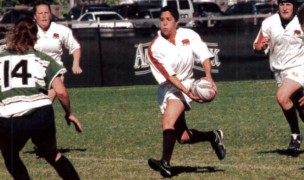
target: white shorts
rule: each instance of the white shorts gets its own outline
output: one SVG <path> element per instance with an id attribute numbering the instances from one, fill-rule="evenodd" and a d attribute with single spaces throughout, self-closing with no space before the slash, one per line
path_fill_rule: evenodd
<path id="1" fill-rule="evenodd" d="M 178 92 L 182 92 L 176 88 L 170 83 L 166 82 L 166 83 L 159 85 L 158 90 L 158 101 L 160 108 L 162 114 L 164 114 L 167 105 L 167 101 L 170 99 L 176 99 L 180 100 L 185 104 L 186 108 L 186 110 L 190 110 L 191 108 L 190 104 L 192 101 L 193 100 L 186 95 L 187 94 L 181 93 L 175 93 Z M 182 83 L 188 90 L 194 81 L 194 79 L 189 79 L 182 81 Z"/>
<path id="2" fill-rule="evenodd" d="M 274 72 L 274 76 L 278 87 L 280 87 L 284 79 L 287 78 L 292 80 L 298 83 L 303 87 L 304 87 L 304 66 L 300 66 L 300 67 L 291 68 L 286 70 L 280 71 L 278 71 Z"/>

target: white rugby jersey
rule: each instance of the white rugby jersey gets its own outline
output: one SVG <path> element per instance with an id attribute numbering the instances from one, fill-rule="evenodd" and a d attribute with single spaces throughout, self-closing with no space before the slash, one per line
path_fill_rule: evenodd
<path id="1" fill-rule="evenodd" d="M 257 43 L 262 40 L 263 37 L 269 37 L 270 41 L 269 48 L 265 50 L 265 54 L 269 52 L 269 59 L 270 67 L 272 71 L 278 71 L 284 70 L 302 65 L 304 65 L 304 39 L 303 32 L 300 25 L 297 17 L 295 16 L 291 22 L 287 25 L 285 29 L 282 27 L 280 18 L 278 14 L 274 14 L 263 21 L 260 31 L 254 42 Z"/>
<path id="2" fill-rule="evenodd" d="M 167 40 L 161 36 L 160 30 L 157 37 L 153 40 L 149 46 L 148 51 L 150 66 L 153 74 L 158 83 L 161 84 L 165 82 L 169 76 L 176 75 L 178 79 L 182 81 L 189 78 L 192 78 L 193 72 L 194 62 L 203 63 L 206 59 L 215 57 L 209 50 L 206 43 L 202 41 L 200 37 L 197 33 L 190 29 L 182 28 L 178 28 L 175 39 L 175 45 L 171 43 Z"/>
<path id="3" fill-rule="evenodd" d="M 38 26 L 38 33 L 37 35 L 38 39 L 34 47 L 35 49 L 43 52 L 47 54 L 57 61 L 58 63 L 62 65 L 61 57 L 63 53 L 63 47 L 67 48 L 69 50 L 69 54 L 72 54 L 75 50 L 80 48 L 80 45 L 73 35 L 72 30 L 67 27 L 63 25 L 55 23 L 56 22 L 51 22 L 49 29 L 45 32 Z"/>
<path id="4" fill-rule="evenodd" d="M 51 104 L 51 102 L 48 96 L 48 89 L 50 89 L 53 81 L 57 76 L 66 72 L 66 69 L 55 61 L 49 56 L 41 52 L 30 49 L 26 54 L 20 55 L 13 53 L 6 52 L 0 53 L 0 117 L 8 118 L 14 116 L 20 116 L 36 108 Z"/>

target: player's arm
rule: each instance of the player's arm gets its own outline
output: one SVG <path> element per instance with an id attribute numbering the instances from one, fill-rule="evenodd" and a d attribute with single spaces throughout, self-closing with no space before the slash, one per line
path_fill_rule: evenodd
<path id="1" fill-rule="evenodd" d="M 204 67 L 205 73 L 206 76 L 201 79 L 204 79 L 208 81 L 213 85 L 216 91 L 217 91 L 217 88 L 214 81 L 213 80 L 211 73 L 212 69 L 212 67 L 210 59 L 209 58 L 207 59 L 204 61 L 203 61 L 202 65 L 203 69 Z"/>
<path id="2" fill-rule="evenodd" d="M 253 48 L 256 53 L 260 53 L 267 54 L 269 46 L 270 39 L 268 35 L 267 35 L 265 31 L 263 31 L 263 24 L 253 44 Z"/>
<path id="3" fill-rule="evenodd" d="M 205 77 L 202 77 L 202 79 L 204 79 L 208 81 L 213 84 L 214 87 L 216 88 L 215 84 L 212 78 L 211 71 L 212 71 L 211 58 L 214 58 L 214 54 L 210 52 L 210 51 L 207 45 L 201 38 L 199 35 L 200 34 L 195 33 L 194 36 L 191 41 L 192 47 L 193 52 L 196 58 L 195 57 L 195 62 L 201 63 L 202 66 L 205 71 Z"/>
<path id="4" fill-rule="evenodd" d="M 81 49 L 81 48 L 76 49 L 73 53 L 73 61 L 72 70 L 74 74 L 81 74 L 82 72 L 82 70 L 80 66 Z"/>
<path id="5" fill-rule="evenodd" d="M 258 40 L 255 44 L 254 42 L 254 50 L 257 52 L 263 52 L 267 49 L 269 45 L 269 40 L 271 40 L 267 37 L 263 37 L 259 42 Z"/>
<path id="6" fill-rule="evenodd" d="M 69 126 L 71 121 L 75 126 L 75 127 L 78 132 L 82 132 L 82 126 L 78 120 L 72 113 L 71 109 L 70 100 L 68 92 L 63 83 L 60 77 L 59 76 L 55 78 L 52 83 L 52 87 L 55 91 L 60 102 L 65 112 L 65 118 Z"/>
<path id="7" fill-rule="evenodd" d="M 82 73 L 82 70 L 80 66 L 81 51 L 81 47 L 79 43 L 75 37 L 74 38 L 72 30 L 68 28 L 64 28 L 63 30 L 65 30 L 64 37 L 65 37 L 62 43 L 63 43 L 65 48 L 69 49 L 69 53 L 72 54 L 73 58 L 73 63 L 72 68 L 73 74 L 75 74 L 77 75 Z"/>

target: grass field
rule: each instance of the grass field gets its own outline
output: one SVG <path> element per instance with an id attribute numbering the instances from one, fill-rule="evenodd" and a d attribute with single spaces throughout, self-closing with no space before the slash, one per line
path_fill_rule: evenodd
<path id="1" fill-rule="evenodd" d="M 304 172 L 303 149 L 290 156 L 285 150 L 289 142 L 290 134 L 289 128 L 277 103 L 274 96 L 276 88 L 273 80 L 255 81 L 217 82 L 219 92 L 214 102 L 202 105 L 194 102 L 192 111 L 187 116 L 189 127 L 204 130 L 208 130 L 220 128 L 224 131 L 227 156 L 222 162 L 218 160 L 209 143 L 201 143 L 193 145 L 176 145 L 171 164 L 175 174 L 174 179 L 261 179 L 303 179 Z M 58 102 L 54 103 L 56 115 L 58 147 L 74 164 L 82 178 L 90 180 L 105 179 L 161 179 L 159 173 L 148 168 L 147 161 L 150 157 L 157 158 L 161 157 L 161 145 L 162 141 L 161 130 L 161 118 L 156 99 L 157 86 L 135 86 L 69 89 L 75 114 L 81 121 L 84 127 L 84 132 L 78 135 L 73 127 L 68 127 L 63 119 L 63 111 Z M 55 171 L 42 159 L 37 159 L 33 153 L 33 146 L 29 141 L 22 151 L 21 155 L 33 179 L 59 179 Z M 3 159 L 0 157 L 0 179 L 11 179 L 4 166 Z M 301 130 L 304 124 L 301 122 Z"/>

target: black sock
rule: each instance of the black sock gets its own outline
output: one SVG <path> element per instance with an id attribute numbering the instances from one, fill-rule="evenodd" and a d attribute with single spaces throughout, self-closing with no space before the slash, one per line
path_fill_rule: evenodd
<path id="1" fill-rule="evenodd" d="M 303 93 L 303 89 L 300 89 L 294 93 L 292 97 L 292 101 L 294 104 L 298 112 L 299 116 L 304 123 L 304 106 L 300 106 L 299 102 L 298 102 L 300 98 L 302 98 L 304 94 Z"/>
<path id="2" fill-rule="evenodd" d="M 291 131 L 292 134 L 300 134 L 300 131 L 298 123 L 298 119 L 295 107 L 294 106 L 288 110 L 283 110 L 283 112 L 289 124 Z"/>
<path id="3" fill-rule="evenodd" d="M 55 169 L 61 178 L 65 180 L 80 180 L 80 178 L 78 174 L 71 163 L 66 157 L 62 155 L 59 160 L 51 164 Z"/>
<path id="4" fill-rule="evenodd" d="M 174 129 L 167 129 L 163 131 L 163 149 L 162 160 L 167 161 L 165 162 L 170 163 L 171 158 L 173 153 L 174 146 L 176 141 L 176 133 Z"/>
<path id="5" fill-rule="evenodd" d="M 215 138 L 215 136 L 213 132 L 211 131 L 206 132 L 202 131 L 199 131 L 195 129 L 190 129 L 190 139 L 189 144 L 192 144 L 200 142 L 208 141 L 210 142 L 214 140 Z"/>

